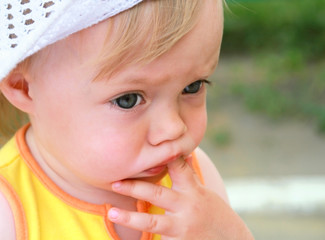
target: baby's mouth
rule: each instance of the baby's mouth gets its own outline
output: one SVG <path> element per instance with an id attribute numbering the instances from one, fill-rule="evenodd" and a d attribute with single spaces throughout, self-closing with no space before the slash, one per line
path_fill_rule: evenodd
<path id="1" fill-rule="evenodd" d="M 150 168 L 144 171 L 144 173 L 151 175 L 155 175 L 159 174 L 164 171 L 167 167 L 167 165 L 160 165 L 162 166 L 158 166 L 151 168 Z"/>
<path id="2" fill-rule="evenodd" d="M 170 162 L 174 161 L 182 156 L 180 155 L 182 154 L 178 154 L 178 155 L 171 157 L 162 162 L 160 165 L 153 167 L 143 171 L 145 173 L 151 175 L 157 175 L 161 173 L 166 170 L 167 170 L 167 166 Z"/>

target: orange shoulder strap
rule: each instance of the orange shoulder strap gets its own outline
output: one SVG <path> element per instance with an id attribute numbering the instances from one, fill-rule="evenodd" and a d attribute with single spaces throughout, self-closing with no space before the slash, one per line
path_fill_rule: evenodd
<path id="1" fill-rule="evenodd" d="M 15 222 L 16 235 L 16 239 L 19 240 L 27 240 L 28 238 L 27 225 L 23 207 L 15 191 L 14 190 L 7 181 L 6 179 L 1 176 L 0 177 L 0 190 L 7 200 L 9 204 L 13 214 Z"/>
<path id="2" fill-rule="evenodd" d="M 204 186 L 205 183 L 202 173 L 199 163 L 199 162 L 195 153 L 194 151 L 192 154 L 193 159 L 192 162 L 192 166 L 195 172 L 199 178 L 199 179 Z"/>

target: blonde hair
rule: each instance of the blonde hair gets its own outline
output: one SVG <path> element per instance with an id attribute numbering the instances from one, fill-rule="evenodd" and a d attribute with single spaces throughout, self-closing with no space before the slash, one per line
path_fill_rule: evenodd
<path id="1" fill-rule="evenodd" d="M 136 63 L 147 63 L 157 58 L 169 50 L 183 37 L 192 29 L 197 21 L 203 0 L 144 0 L 143 2 L 130 9 L 110 18 L 107 33 L 107 37 L 101 53 L 96 60 L 96 64 L 100 70 L 94 80 L 109 77 L 121 68 Z M 2 113 L 0 119 L 0 135 L 7 137 L 13 134 L 27 119 L 21 112 L 13 108 L 7 107 L 8 103 L 0 93 L 0 105 Z M 37 56 L 38 52 L 20 63 L 17 68 L 27 69 L 30 68 L 32 63 Z"/>
<path id="2" fill-rule="evenodd" d="M 111 18 L 107 38 L 102 53 L 99 57 L 98 62 L 100 71 L 97 77 L 99 79 L 106 75 L 106 77 L 112 74 L 120 68 L 132 64 L 141 62 L 144 64 L 150 62 L 169 50 L 187 33 L 192 29 L 195 24 L 202 4 L 202 0 L 147 0 L 131 9 L 118 15 L 118 16 Z"/>

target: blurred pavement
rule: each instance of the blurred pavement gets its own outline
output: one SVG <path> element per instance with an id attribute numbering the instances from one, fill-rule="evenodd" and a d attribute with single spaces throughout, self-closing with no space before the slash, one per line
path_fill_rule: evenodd
<path id="1" fill-rule="evenodd" d="M 217 147 L 206 138 L 201 146 L 214 161 L 225 182 L 232 206 L 245 221 L 253 233 L 257 240 L 298 240 L 302 239 L 315 240 L 325 240 L 325 136 L 319 136 L 315 129 L 310 128 L 310 124 L 296 120 L 273 122 L 261 116 L 250 113 L 237 104 L 229 103 L 219 108 L 215 115 L 209 117 L 210 124 L 215 125 L 215 128 L 226 129 L 230 136 L 230 144 L 223 147 Z"/>

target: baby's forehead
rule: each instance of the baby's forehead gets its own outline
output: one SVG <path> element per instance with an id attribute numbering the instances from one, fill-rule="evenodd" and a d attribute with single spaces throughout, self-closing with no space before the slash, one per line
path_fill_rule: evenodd
<path id="1" fill-rule="evenodd" d="M 198 16 L 202 5 L 204 1 L 194 0 L 192 1 L 145 1 L 134 8 L 124 12 L 106 21 L 105 27 L 101 28 L 102 33 L 106 31 L 106 36 L 98 57 L 96 60 L 97 64 L 101 70 L 99 75 L 110 74 L 122 67 L 132 64 L 139 63 L 147 63 L 151 62 L 168 51 L 181 39 L 189 32 L 191 31 L 197 22 Z M 91 33 L 87 31 L 87 34 Z M 100 44 L 103 42 L 97 42 Z"/>
<path id="2" fill-rule="evenodd" d="M 92 66 L 98 70 L 98 74 L 96 78 L 100 79 L 104 76 L 111 75 L 122 67 L 137 63 L 148 63 L 154 60 L 169 50 L 195 26 L 203 1 L 196 0 L 190 1 L 176 1 L 146 1 L 131 9 L 93 26 L 71 35 L 67 38 L 54 44 L 51 48 L 51 52 L 56 55 L 60 54 L 61 60 L 68 61 L 72 58 L 80 62 L 80 65 Z"/>

